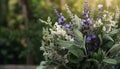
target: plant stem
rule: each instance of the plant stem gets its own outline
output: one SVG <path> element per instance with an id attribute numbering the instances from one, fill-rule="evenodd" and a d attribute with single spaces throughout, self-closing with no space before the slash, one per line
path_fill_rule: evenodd
<path id="1" fill-rule="evenodd" d="M 101 64 L 98 64 L 98 69 L 101 69 Z"/>

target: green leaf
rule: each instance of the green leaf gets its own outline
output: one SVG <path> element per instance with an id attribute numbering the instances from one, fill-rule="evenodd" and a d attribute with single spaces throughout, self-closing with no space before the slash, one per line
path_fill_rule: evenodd
<path id="1" fill-rule="evenodd" d="M 100 61 L 100 62 L 104 59 L 105 53 L 103 50 L 99 49 L 98 52 L 98 61 Z"/>
<path id="2" fill-rule="evenodd" d="M 98 52 L 93 53 L 93 55 L 92 55 L 94 59 L 95 59 L 100 62 L 104 59 L 105 53 L 103 50 L 99 49 Z"/>
<path id="3" fill-rule="evenodd" d="M 109 42 L 105 42 L 103 45 L 103 48 L 108 49 L 110 49 L 114 44 L 114 42 L 110 41 Z"/>
<path id="4" fill-rule="evenodd" d="M 69 53 L 70 52 L 74 55 L 79 58 L 84 57 L 84 54 L 83 49 L 82 51 L 79 47 L 75 46 L 72 46 L 67 49 L 69 49 Z"/>
<path id="5" fill-rule="evenodd" d="M 78 29 L 74 29 L 73 31 L 77 40 L 81 42 L 82 40 L 83 42 L 83 35 Z"/>
<path id="6" fill-rule="evenodd" d="M 108 53 L 111 52 L 111 53 L 115 51 L 120 50 L 120 44 L 117 44 L 113 45 L 114 46 L 110 49 L 109 49 Z"/>
<path id="7" fill-rule="evenodd" d="M 92 62 L 90 61 L 92 61 L 96 63 L 97 65 L 99 63 L 98 60 L 94 59 L 87 59 L 86 61 Z"/>
<path id="8" fill-rule="evenodd" d="M 98 36 L 100 40 L 100 44 L 101 46 L 103 42 L 102 39 L 101 35 L 98 35 Z"/>
<path id="9" fill-rule="evenodd" d="M 103 38 L 114 42 L 113 38 L 107 34 L 103 35 Z"/>
<path id="10" fill-rule="evenodd" d="M 82 27 L 80 22 L 81 22 L 79 17 L 76 15 L 74 17 L 74 23 L 77 24 L 78 28 L 80 29 Z"/>
<path id="11" fill-rule="evenodd" d="M 114 36 L 115 34 L 120 33 L 120 29 L 116 29 L 112 31 L 109 33 L 110 36 Z"/>
<path id="12" fill-rule="evenodd" d="M 110 64 L 117 64 L 117 61 L 114 59 L 105 59 L 102 61 Z"/>
<path id="13" fill-rule="evenodd" d="M 119 63 L 120 63 L 120 57 L 113 58 L 118 61 L 116 62 Z"/>
<path id="14" fill-rule="evenodd" d="M 70 53 L 69 52 L 68 59 L 71 63 L 79 63 L 81 59 L 82 60 L 84 59 L 80 58 L 82 59 L 76 57 L 74 54 Z"/>
<path id="15" fill-rule="evenodd" d="M 74 42 L 70 41 L 58 40 L 57 39 L 56 44 L 57 44 L 64 47 L 68 48 L 74 45 L 76 45 Z"/>

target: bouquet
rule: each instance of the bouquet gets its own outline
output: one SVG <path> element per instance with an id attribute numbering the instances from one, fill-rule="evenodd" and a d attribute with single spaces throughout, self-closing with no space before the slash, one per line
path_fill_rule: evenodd
<path id="1" fill-rule="evenodd" d="M 88 4 L 87 2 L 84 2 L 84 9 L 82 13 L 82 18 L 80 18 L 72 13 L 67 5 L 66 4 L 66 9 L 70 19 L 69 23 L 67 20 L 62 14 L 57 11 L 57 9 L 54 9 L 55 13 L 58 18 L 58 22 L 57 22 L 53 25 L 51 24 L 53 24 L 50 17 L 49 16 L 47 21 L 45 21 L 40 19 L 40 21 L 48 26 L 48 27 L 43 28 L 43 37 L 42 46 L 39 48 L 44 52 L 43 55 L 45 57 L 45 61 L 42 61 L 40 65 L 40 66 L 37 67 L 37 69 L 120 69 L 120 31 L 119 20 L 120 12 L 118 8 L 116 8 L 116 12 L 115 13 L 106 11 L 103 10 L 103 6 L 102 4 L 98 5 L 98 16 L 97 18 L 89 17 L 90 14 Z"/>

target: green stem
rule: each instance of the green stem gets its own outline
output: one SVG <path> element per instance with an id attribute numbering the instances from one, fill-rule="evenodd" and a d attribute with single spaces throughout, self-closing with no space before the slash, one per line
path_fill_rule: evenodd
<path id="1" fill-rule="evenodd" d="M 98 69 L 101 69 L 101 64 L 98 64 Z"/>

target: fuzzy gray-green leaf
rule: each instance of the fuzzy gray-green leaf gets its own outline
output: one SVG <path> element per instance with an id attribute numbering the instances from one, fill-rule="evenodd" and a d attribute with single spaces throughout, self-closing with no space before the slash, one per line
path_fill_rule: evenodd
<path id="1" fill-rule="evenodd" d="M 120 44 L 117 44 L 113 45 L 113 46 L 109 51 L 110 53 L 111 51 L 111 53 L 120 49 Z"/>
<path id="2" fill-rule="evenodd" d="M 117 64 L 117 61 L 114 59 L 105 59 L 102 61 L 110 64 Z"/>
<path id="3" fill-rule="evenodd" d="M 108 34 L 111 36 L 114 36 L 115 34 L 120 33 L 120 29 L 117 29 L 112 31 Z"/>
<path id="4" fill-rule="evenodd" d="M 106 34 L 102 36 L 104 37 L 102 38 L 112 41 L 114 41 L 112 37 L 107 34 Z"/>
<path id="5" fill-rule="evenodd" d="M 56 44 L 58 44 L 59 45 L 67 48 L 72 46 L 76 44 L 75 43 L 71 41 L 58 40 L 57 39 Z"/>
<path id="6" fill-rule="evenodd" d="M 73 30 L 75 35 L 75 36 L 78 41 L 83 41 L 83 35 L 79 30 L 75 29 Z"/>
<path id="7" fill-rule="evenodd" d="M 69 53 L 70 52 L 77 57 L 80 58 L 84 56 L 84 52 L 78 47 L 76 46 L 72 46 L 67 49 L 69 49 Z"/>

